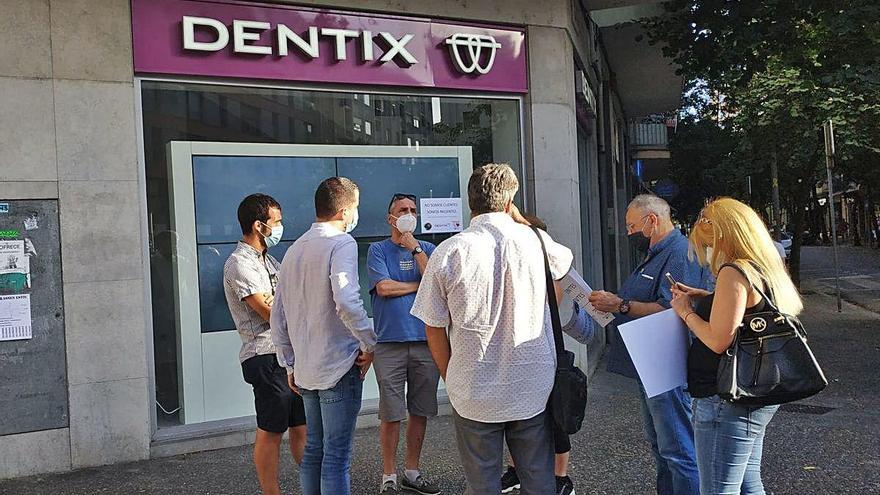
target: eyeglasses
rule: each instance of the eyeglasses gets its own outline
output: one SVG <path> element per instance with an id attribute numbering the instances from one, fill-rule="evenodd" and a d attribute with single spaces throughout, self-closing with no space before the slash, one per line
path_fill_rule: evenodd
<path id="1" fill-rule="evenodd" d="M 635 227 L 635 223 L 630 223 L 625 225 L 625 227 L 628 233 L 633 231 L 634 227 Z M 651 216 L 653 214 L 651 213 L 648 214 L 640 218 L 637 222 L 645 219 Z"/>
<path id="2" fill-rule="evenodd" d="M 400 193 L 395 193 L 392 197 L 391 201 L 389 202 L 388 209 L 389 213 L 393 205 L 396 201 L 403 199 L 409 199 L 413 201 L 413 202 L 417 204 L 417 196 L 412 194 Z"/>

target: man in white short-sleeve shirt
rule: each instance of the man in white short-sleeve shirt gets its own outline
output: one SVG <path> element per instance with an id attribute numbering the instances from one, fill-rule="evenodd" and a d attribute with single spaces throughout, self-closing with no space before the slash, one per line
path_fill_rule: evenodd
<path id="1" fill-rule="evenodd" d="M 469 180 L 468 191 L 472 219 L 469 228 L 439 245 L 428 263 L 411 313 L 425 323 L 429 347 L 444 380 L 453 409 L 457 440 L 468 484 L 468 494 L 498 494 L 501 490 L 499 474 L 505 438 L 515 461 L 523 495 L 544 495 L 555 492 L 553 436 L 549 417 L 545 410 L 555 376 L 556 358 L 546 290 L 545 272 L 541 245 L 536 233 L 526 225 L 513 204 L 513 199 L 518 189 L 518 180 L 509 165 L 489 164 L 475 170 Z M 570 250 L 556 243 L 545 233 L 540 232 L 547 247 L 553 279 L 561 279 L 570 269 L 573 257 Z"/>

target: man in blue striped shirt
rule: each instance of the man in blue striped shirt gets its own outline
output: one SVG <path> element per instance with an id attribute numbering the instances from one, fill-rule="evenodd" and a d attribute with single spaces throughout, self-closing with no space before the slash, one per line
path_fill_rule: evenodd
<path id="1" fill-rule="evenodd" d="M 664 274 L 669 273 L 676 281 L 692 287 L 709 288 L 709 273 L 688 256 L 689 244 L 687 238 L 672 224 L 669 204 L 657 196 L 642 194 L 633 199 L 626 212 L 626 229 L 631 242 L 640 252 L 646 252 L 646 257 L 620 288 L 619 294 L 603 291 L 594 291 L 589 300 L 598 310 L 616 313 L 613 328 L 614 333 L 607 370 L 638 380 L 638 375 L 617 329 L 618 325 L 668 309 L 672 298 L 670 285 Z M 691 398 L 684 386 L 648 399 L 640 382 L 642 410 L 645 432 L 657 463 L 657 494 L 662 495 L 699 495 L 699 478 L 695 458 L 691 403 Z"/>

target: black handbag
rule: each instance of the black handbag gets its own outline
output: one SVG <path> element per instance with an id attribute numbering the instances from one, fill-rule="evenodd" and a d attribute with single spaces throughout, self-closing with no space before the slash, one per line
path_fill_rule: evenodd
<path id="1" fill-rule="evenodd" d="M 577 433 L 581 429 L 585 414 L 588 391 L 588 378 L 574 363 L 576 358 L 572 352 L 565 350 L 554 282 L 551 274 L 549 261 L 543 239 L 536 227 L 531 227 L 535 231 L 540 241 L 544 258 L 546 284 L 557 357 L 557 364 L 554 383 L 548 402 L 548 408 L 557 429 L 567 434 Z"/>
<path id="2" fill-rule="evenodd" d="M 732 344 L 721 357 L 717 373 L 718 391 L 721 398 L 734 403 L 752 406 L 763 406 L 787 403 L 815 395 L 824 389 L 828 382 L 807 342 L 807 336 L 802 324 L 797 317 L 780 312 L 771 297 L 767 297 L 761 289 L 752 283 L 753 287 L 762 297 L 769 310 L 745 315 Z"/>

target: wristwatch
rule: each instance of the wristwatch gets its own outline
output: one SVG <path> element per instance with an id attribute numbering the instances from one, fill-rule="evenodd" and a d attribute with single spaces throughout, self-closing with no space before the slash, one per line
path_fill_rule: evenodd
<path id="1" fill-rule="evenodd" d="M 623 315 L 627 314 L 630 310 L 630 301 L 625 299 L 622 299 L 620 304 L 618 308 L 618 312 Z"/>
<path id="2" fill-rule="evenodd" d="M 412 250 L 411 254 L 414 256 L 420 253 L 422 253 L 424 252 L 420 245 L 416 247 L 416 248 Z"/>

